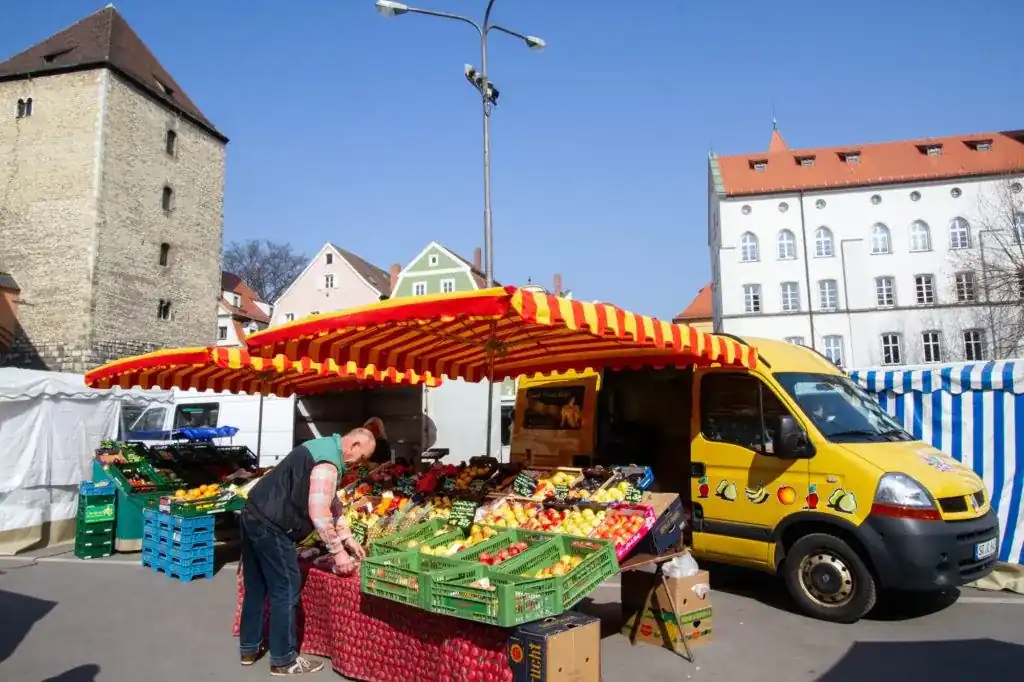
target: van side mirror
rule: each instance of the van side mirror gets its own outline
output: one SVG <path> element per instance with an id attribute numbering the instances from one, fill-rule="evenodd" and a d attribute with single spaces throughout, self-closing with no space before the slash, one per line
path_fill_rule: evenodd
<path id="1" fill-rule="evenodd" d="M 810 458 L 814 453 L 814 449 L 806 433 L 792 415 L 781 415 L 777 421 L 775 431 L 775 455 L 781 459 L 795 459 Z"/>

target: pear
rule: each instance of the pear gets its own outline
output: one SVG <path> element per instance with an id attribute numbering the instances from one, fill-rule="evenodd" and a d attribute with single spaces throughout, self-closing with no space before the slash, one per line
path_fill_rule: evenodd
<path id="1" fill-rule="evenodd" d="M 722 491 L 721 495 L 725 500 L 730 501 L 735 501 L 737 498 L 737 489 L 734 483 L 729 482 Z"/>
<path id="2" fill-rule="evenodd" d="M 717 484 L 716 489 L 716 495 L 722 496 L 726 487 L 730 484 L 724 479 Z"/>
<path id="3" fill-rule="evenodd" d="M 843 497 L 846 494 L 844 490 L 836 488 L 831 494 L 828 499 L 827 504 L 830 507 L 837 508 L 840 501 Z"/>
<path id="4" fill-rule="evenodd" d="M 837 502 L 836 508 L 840 511 L 851 514 L 855 512 L 857 508 L 857 504 L 856 499 L 853 493 L 846 493 Z"/>

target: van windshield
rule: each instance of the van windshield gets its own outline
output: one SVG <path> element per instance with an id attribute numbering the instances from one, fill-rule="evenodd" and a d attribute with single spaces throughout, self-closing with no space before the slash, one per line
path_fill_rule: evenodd
<path id="1" fill-rule="evenodd" d="M 829 441 L 839 443 L 908 441 L 914 439 L 864 391 L 845 376 L 786 372 L 776 374 L 776 379 Z"/>

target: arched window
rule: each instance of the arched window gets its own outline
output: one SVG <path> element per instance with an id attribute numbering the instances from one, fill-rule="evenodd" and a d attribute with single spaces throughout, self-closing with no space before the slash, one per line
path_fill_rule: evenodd
<path id="1" fill-rule="evenodd" d="M 872 227 L 871 246 L 871 253 L 876 255 L 881 254 L 887 254 L 891 253 L 890 233 L 888 226 L 878 223 Z"/>
<path id="2" fill-rule="evenodd" d="M 796 258 L 796 241 L 793 232 L 789 230 L 783 230 L 779 232 L 777 239 L 777 246 L 778 258 L 781 260 L 791 260 Z"/>
<path id="3" fill-rule="evenodd" d="M 921 220 L 915 220 L 910 227 L 910 252 L 916 252 L 931 251 L 930 229 L 927 223 Z"/>
<path id="4" fill-rule="evenodd" d="M 165 150 L 167 154 L 172 157 L 176 155 L 177 133 L 173 130 L 167 130 L 165 142 Z"/>
<path id="5" fill-rule="evenodd" d="M 759 259 L 759 246 L 757 238 L 752 232 L 746 232 L 741 237 L 740 243 L 741 257 L 741 262 L 757 262 Z"/>
<path id="6" fill-rule="evenodd" d="M 949 229 L 949 249 L 966 249 L 971 247 L 971 238 L 970 227 L 968 221 L 961 217 L 956 217 L 950 222 Z"/>
<path id="7" fill-rule="evenodd" d="M 834 244 L 832 232 L 829 228 L 822 226 L 815 231 L 815 257 L 834 257 Z"/>
<path id="8" fill-rule="evenodd" d="M 169 262 L 169 257 L 170 245 L 167 243 L 161 243 L 160 247 L 159 262 L 160 266 L 168 266 Z"/>
<path id="9" fill-rule="evenodd" d="M 169 212 L 173 210 L 174 204 L 174 192 L 172 188 L 168 186 L 164 186 L 162 193 L 162 207 L 164 211 Z"/>

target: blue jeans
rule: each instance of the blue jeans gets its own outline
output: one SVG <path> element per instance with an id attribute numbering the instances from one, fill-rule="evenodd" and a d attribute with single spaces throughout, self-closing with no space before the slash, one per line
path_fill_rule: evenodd
<path id="1" fill-rule="evenodd" d="M 258 653 L 263 637 L 265 618 L 265 604 L 269 598 L 270 619 L 269 640 L 270 664 L 274 666 L 290 665 L 297 658 L 296 609 L 300 601 L 301 578 L 295 543 L 288 537 L 246 509 L 240 514 L 241 542 L 241 558 L 244 588 L 244 595 L 239 628 L 240 653 L 244 655 Z"/>

